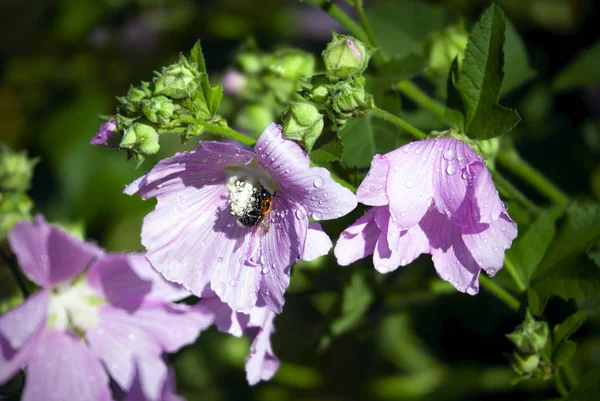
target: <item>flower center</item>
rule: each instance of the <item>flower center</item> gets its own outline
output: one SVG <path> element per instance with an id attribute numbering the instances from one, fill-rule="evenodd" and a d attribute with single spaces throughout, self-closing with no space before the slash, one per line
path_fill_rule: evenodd
<path id="1" fill-rule="evenodd" d="M 242 179 L 237 176 L 233 176 L 229 178 L 228 186 L 230 205 L 230 211 L 232 215 L 236 216 L 239 224 L 248 227 L 256 226 L 264 217 L 270 213 L 272 205 L 272 194 L 256 180 L 250 179 Z"/>
<path id="2" fill-rule="evenodd" d="M 56 287 L 52 290 L 49 308 L 49 325 L 54 328 L 60 330 L 71 330 L 75 332 L 79 331 L 84 332 L 88 329 L 95 326 L 98 321 L 98 308 L 105 303 L 104 299 L 98 296 L 97 292 L 87 284 L 83 277 L 63 286 Z"/>

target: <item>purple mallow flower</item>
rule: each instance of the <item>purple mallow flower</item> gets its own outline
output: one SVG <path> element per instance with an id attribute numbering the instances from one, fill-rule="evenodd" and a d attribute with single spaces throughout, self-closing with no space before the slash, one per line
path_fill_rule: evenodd
<path id="1" fill-rule="evenodd" d="M 102 146 L 117 147 L 114 145 L 110 145 L 109 142 L 112 136 L 117 130 L 117 124 L 115 120 L 109 120 L 101 125 L 96 134 L 90 141 L 91 145 Z"/>
<path id="2" fill-rule="evenodd" d="M 0 317 L 0 383 L 4 382 L 21 369 L 26 369 L 26 381 L 22 400 L 40 400 L 51 394 L 57 398 L 87 401 L 112 400 L 109 384 L 109 375 L 124 392 L 136 386 L 148 400 L 159 400 L 170 391 L 167 368 L 163 358 L 163 352 L 174 352 L 195 340 L 200 332 L 211 324 L 214 319 L 199 309 L 170 302 L 189 296 L 187 291 L 164 280 L 150 265 L 142 254 L 108 254 L 94 245 L 72 237 L 60 229 L 47 224 L 40 215 L 34 222 L 19 223 L 9 234 L 9 243 L 26 275 L 42 288 L 21 304 Z"/>
<path id="3" fill-rule="evenodd" d="M 357 197 L 360 202 L 374 207 L 345 230 L 341 234 L 334 251 L 340 265 L 347 265 L 372 253 L 374 266 L 379 272 L 386 273 L 409 263 L 423 253 L 430 253 L 439 277 L 453 284 L 459 291 L 475 295 L 478 291 L 478 276 L 482 268 L 492 277 L 503 265 L 505 250 L 509 248 L 517 233 L 516 223 L 510 218 L 494 186 L 491 176 L 482 157 L 461 141 L 447 136 L 410 143 L 385 155 L 375 155 L 369 173 L 357 191 Z"/>
<path id="4" fill-rule="evenodd" d="M 145 217 L 142 232 L 142 242 L 147 250 L 147 256 L 153 266 L 169 280 L 182 284 L 199 297 L 208 287 L 235 312 L 250 313 L 260 297 L 269 310 L 279 314 L 284 303 L 283 294 L 289 282 L 291 264 L 300 259 L 310 260 L 327 253 L 333 245 L 318 223 L 309 223 L 308 216 L 316 220 L 338 218 L 355 208 L 357 203 L 354 194 L 334 181 L 327 169 L 311 167 L 309 158 L 297 143 L 283 138 L 280 125 L 271 124 L 258 139 L 253 152 L 231 144 L 216 142 L 201 142 L 194 151 L 181 153 L 160 162 L 147 174 L 128 186 L 124 192 L 131 194 L 138 192 L 144 199 L 156 197 L 158 201 L 155 210 Z"/>

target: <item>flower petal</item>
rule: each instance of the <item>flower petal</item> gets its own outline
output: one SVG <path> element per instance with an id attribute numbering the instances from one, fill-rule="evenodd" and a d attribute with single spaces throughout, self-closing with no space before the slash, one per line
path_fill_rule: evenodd
<path id="1" fill-rule="evenodd" d="M 418 223 L 428 210 L 433 195 L 432 182 L 432 176 L 435 172 L 433 168 L 436 158 L 440 157 L 437 153 L 434 140 L 423 140 L 410 143 L 384 156 L 388 160 L 389 168 L 386 189 L 389 202 L 389 207 L 393 222 L 399 230 L 404 230 Z"/>
<path id="2" fill-rule="evenodd" d="M 462 240 L 460 228 L 456 226 L 445 216 L 434 210 L 430 210 L 419 224 L 421 228 L 429 240 L 433 262 L 438 274 L 443 280 L 448 281 L 458 290 L 473 295 L 478 292 L 478 278 L 481 268 L 474 259 Z"/>
<path id="3" fill-rule="evenodd" d="M 86 276 L 88 283 L 112 304 L 130 310 L 134 310 L 146 299 L 153 299 L 169 301 L 175 301 L 189 296 L 189 291 L 179 285 L 167 281 L 152 267 L 143 254 L 110 254 L 103 258 L 97 263 L 93 265 Z"/>
<path id="4" fill-rule="evenodd" d="M 482 158 L 465 143 L 459 140 L 448 137 L 444 138 L 438 138 L 435 143 L 436 151 L 438 155 L 433 166 L 435 172 L 433 175 L 433 186 L 435 193 L 434 199 L 437 210 L 442 214 L 447 216 L 457 225 L 461 225 L 466 224 L 470 217 L 468 215 L 471 199 L 469 192 L 469 184 L 474 178 L 468 166 L 473 163 L 481 163 Z"/>
<path id="5" fill-rule="evenodd" d="M 373 263 L 376 270 L 381 273 L 387 273 L 392 271 L 400 266 L 404 266 L 410 263 L 423 253 L 429 253 L 430 249 L 429 240 L 419 225 L 415 225 L 409 229 L 398 233 L 395 247 L 389 247 L 389 240 L 390 234 L 386 235 L 383 231 L 379 237 L 375 249 L 373 259 Z"/>
<path id="6" fill-rule="evenodd" d="M 198 337 L 200 332 L 208 328 L 213 322 L 214 318 L 211 314 L 205 313 L 201 310 L 184 304 L 175 304 L 163 302 L 147 302 L 132 313 L 121 311 L 120 316 L 124 319 L 128 319 L 130 323 L 138 327 L 148 333 L 165 352 L 176 352 L 181 348 L 194 342 Z M 116 310 L 112 313 L 118 314 Z"/>
<path id="7" fill-rule="evenodd" d="M 472 178 L 471 206 L 478 215 L 476 222 L 489 224 L 496 221 L 504 211 L 504 207 L 492 180 L 492 177 L 483 161 L 470 163 L 467 167 L 469 173 Z M 472 213 L 471 219 L 476 216 Z"/>
<path id="8" fill-rule="evenodd" d="M 307 237 L 308 221 L 305 214 L 298 216 L 294 207 L 288 199 L 282 197 L 273 202 L 273 209 L 269 216 L 270 220 L 268 232 L 257 232 L 260 242 L 260 256 L 259 260 L 261 277 L 261 285 L 260 292 L 268 307 L 276 313 L 280 313 L 284 302 L 284 293 L 289 283 L 291 264 L 300 259 L 302 248 L 305 248 L 305 242 Z"/>
<path id="9" fill-rule="evenodd" d="M 385 156 L 375 155 L 371 163 L 370 169 L 367 175 L 362 182 L 357 190 L 357 200 L 365 205 L 376 206 L 381 206 L 389 204 L 386 188 L 386 184 L 388 176 L 388 171 L 389 167 L 388 162 Z"/>
<path id="10" fill-rule="evenodd" d="M 374 220 L 375 213 L 379 207 L 373 207 L 341 233 L 334 249 L 334 253 L 337 259 L 339 265 L 345 266 L 350 264 L 373 253 L 380 233 L 380 230 Z"/>
<path id="11" fill-rule="evenodd" d="M 320 224 L 315 222 L 309 222 L 305 245 L 304 246 L 304 251 L 301 258 L 306 261 L 313 261 L 319 257 L 327 255 L 333 246 L 331 239 L 323 230 Z"/>
<path id="12" fill-rule="evenodd" d="M 273 179 L 280 188 L 282 196 L 288 198 L 294 203 L 298 203 L 305 207 L 308 213 L 316 220 L 338 218 L 348 213 L 356 207 L 357 203 L 355 195 L 348 189 L 335 182 L 327 169 L 314 167 L 310 167 L 310 161 L 306 154 L 298 144 L 293 141 L 283 138 L 281 127 L 273 123 L 267 127 L 255 145 L 255 149 L 257 156 L 258 165 L 268 171 Z"/>
<path id="13" fill-rule="evenodd" d="M 133 382 L 126 395 L 125 401 L 149 401 L 149 399 L 144 392 L 142 386 L 143 381 L 142 376 L 141 368 L 139 363 L 136 358 L 135 365 L 135 374 Z M 167 379 L 163 387 L 160 399 L 162 401 L 185 401 L 184 399 L 176 394 L 175 381 L 175 374 L 169 369 Z"/>
<path id="14" fill-rule="evenodd" d="M 517 225 L 506 213 L 502 213 L 499 219 L 490 224 L 473 224 L 462 228 L 462 238 L 466 246 L 479 265 L 491 276 L 494 276 L 503 265 L 505 254 L 505 250 L 509 248 L 517 235 Z"/>
<path id="15" fill-rule="evenodd" d="M 38 344 L 46 325 L 49 299 L 49 295 L 47 291 L 41 290 L 29 297 L 20 305 L 0 316 L 0 383 L 5 382 L 28 363 Z"/>
<path id="16" fill-rule="evenodd" d="M 250 353 L 246 359 L 246 373 L 247 379 L 250 385 L 254 385 L 261 381 L 270 380 L 279 368 L 279 361 L 272 350 L 270 338 L 274 331 L 274 319 L 276 314 L 266 308 L 254 307 L 250 315 L 250 324 L 251 328 L 247 329 L 246 334 L 252 341 Z"/>
<path id="17" fill-rule="evenodd" d="M 73 278 L 84 270 L 93 260 L 102 256 L 104 252 L 96 246 L 73 237 L 57 227 L 49 225 L 42 216 L 38 214 L 34 222 L 24 222 L 17 224 L 9 234 L 8 238 L 11 248 L 17 257 L 23 270 L 30 279 L 40 286 L 50 286 Z"/>
<path id="18" fill-rule="evenodd" d="M 86 337 L 93 352 L 104 364 L 110 375 L 119 385 L 124 390 L 129 389 L 133 383 L 135 371 L 134 361 L 137 359 L 141 368 L 142 390 L 148 398 L 155 401 L 159 400 L 167 375 L 167 368 L 161 356 L 162 348 L 152 335 L 145 330 L 135 325 L 124 311 L 110 306 L 106 306 L 99 310 L 99 321 L 96 326 L 86 331 Z"/>
<path id="19" fill-rule="evenodd" d="M 112 400 L 108 378 L 100 363 L 80 339 L 69 333 L 50 329 L 45 331 L 35 352 L 26 370 L 26 381 L 22 399 L 26 401 L 36 401 L 48 398 L 50 394 L 55 399 L 67 400 L 96 401 Z"/>

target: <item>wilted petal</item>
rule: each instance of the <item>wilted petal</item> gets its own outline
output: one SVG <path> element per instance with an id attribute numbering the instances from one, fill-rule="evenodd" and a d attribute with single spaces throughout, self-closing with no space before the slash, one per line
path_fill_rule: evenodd
<path id="1" fill-rule="evenodd" d="M 345 266 L 350 264 L 373 253 L 379 236 L 381 231 L 374 220 L 375 213 L 379 207 L 373 207 L 345 230 L 341 233 L 334 249 L 334 253 L 337 259 L 339 265 Z"/>
<path id="2" fill-rule="evenodd" d="M 478 278 L 481 268 L 474 259 L 462 240 L 460 228 L 456 226 L 445 217 L 435 210 L 430 210 L 420 223 L 421 228 L 429 240 L 431 249 L 432 258 L 438 275 L 444 280 L 449 282 L 458 290 L 473 295 L 478 292 Z"/>
<path id="3" fill-rule="evenodd" d="M 309 222 L 305 245 L 304 246 L 304 251 L 301 258 L 306 261 L 313 261 L 319 257 L 327 255 L 331 249 L 333 245 L 330 238 L 323 230 L 320 224 L 315 222 Z"/>
<path id="4" fill-rule="evenodd" d="M 26 401 L 36 401 L 53 398 L 61 400 L 104 401 L 112 400 L 108 378 L 100 363 L 80 339 L 69 333 L 49 329 L 45 331 L 27 367 L 26 374 L 26 381 L 22 399 Z"/>
<path id="5" fill-rule="evenodd" d="M 108 146 L 108 143 L 112 136 L 117 130 L 117 124 L 115 120 L 109 120 L 102 124 L 94 137 L 90 141 L 91 145 L 102 146 Z"/>
<path id="6" fill-rule="evenodd" d="M 129 389 L 133 382 L 135 371 L 134 360 L 138 360 L 140 364 L 142 381 L 141 386 L 144 393 L 150 400 L 159 401 L 162 389 L 167 376 L 167 368 L 161 356 L 163 350 L 159 343 L 150 333 L 134 324 L 124 311 L 106 305 L 99 312 L 99 321 L 96 326 L 86 331 L 86 337 L 92 350 L 97 357 L 102 360 L 111 377 L 116 381 L 123 390 Z"/>
<path id="7" fill-rule="evenodd" d="M 389 165 L 385 156 L 375 155 L 371 163 L 371 167 L 367 175 L 358 188 L 356 195 L 358 201 L 366 205 L 375 206 L 381 206 L 389 204 L 386 188 L 386 184 L 388 176 Z"/>
<path id="8" fill-rule="evenodd" d="M 282 138 L 281 126 L 272 123 L 263 133 L 255 145 L 255 149 L 257 156 L 258 165 L 268 171 L 275 182 L 280 188 L 282 196 L 288 198 L 291 202 L 303 205 L 311 217 L 317 220 L 338 218 L 348 213 L 356 207 L 357 203 L 355 195 L 348 189 L 335 182 L 327 169 L 316 167 L 310 167 L 310 160 L 302 148 L 296 142 Z"/>
<path id="9" fill-rule="evenodd" d="M 48 225 L 42 216 L 38 215 L 34 222 L 24 222 L 17 224 L 9 234 L 8 238 L 11 248 L 15 254 L 22 269 L 30 279 L 40 286 L 50 286 L 73 278 L 80 273 L 94 260 L 102 256 L 104 252 L 96 246 L 73 237 L 57 227 Z"/>
<path id="10" fill-rule="evenodd" d="M 506 213 L 502 213 L 499 219 L 490 224 L 480 224 L 476 223 L 462 228 L 462 238 L 469 251 L 480 266 L 491 276 L 495 275 L 498 271 L 503 266 L 505 254 L 505 250 L 509 248 L 517 235 L 517 225 Z"/>
<path id="11" fill-rule="evenodd" d="M 46 290 L 41 290 L 27 298 L 23 303 L 0 316 L 0 383 L 4 382 L 25 366 L 28 362 L 37 345 L 41 335 L 45 328 L 46 324 L 49 295 Z"/>

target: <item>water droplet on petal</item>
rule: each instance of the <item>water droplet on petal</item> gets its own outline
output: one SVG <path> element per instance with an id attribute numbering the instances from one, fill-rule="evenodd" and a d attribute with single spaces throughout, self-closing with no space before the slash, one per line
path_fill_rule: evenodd
<path id="1" fill-rule="evenodd" d="M 506 230 L 506 226 L 505 228 L 504 226 L 499 229 L 503 232 L 507 231 Z"/>
<path id="2" fill-rule="evenodd" d="M 435 201 L 434 201 L 433 197 L 432 197 L 428 199 L 427 202 L 428 207 L 433 207 L 435 205 Z"/>
<path id="3" fill-rule="evenodd" d="M 304 209 L 302 208 L 298 208 L 295 213 L 296 218 L 300 220 L 304 220 L 307 216 L 307 215 Z"/>
<path id="4" fill-rule="evenodd" d="M 313 219 L 316 220 L 321 220 L 322 216 L 322 214 L 318 212 L 314 212 L 312 215 Z"/>
<path id="5" fill-rule="evenodd" d="M 456 171 L 455 167 L 453 166 L 455 165 L 449 165 L 446 170 L 447 174 L 449 175 L 453 175 Z"/>
<path id="6" fill-rule="evenodd" d="M 266 266 L 262 268 L 261 272 L 262 274 L 266 274 L 268 272 L 268 268 Z"/>
<path id="7" fill-rule="evenodd" d="M 465 181 L 468 177 L 468 175 L 466 171 L 464 171 L 461 176 L 463 178 L 461 179 L 465 179 Z"/>
<path id="8" fill-rule="evenodd" d="M 318 177 L 316 177 L 313 182 L 314 187 L 318 188 L 322 187 L 323 183 L 323 182 L 322 178 Z"/>
<path id="9" fill-rule="evenodd" d="M 455 156 L 455 154 L 454 150 L 450 149 L 443 154 L 443 157 L 444 159 L 449 161 L 454 160 Z"/>
<path id="10" fill-rule="evenodd" d="M 134 340 L 135 338 L 134 334 L 129 334 L 128 337 L 129 340 Z"/>
<path id="11" fill-rule="evenodd" d="M 235 287 L 237 285 L 237 281 L 234 279 L 232 279 L 229 283 L 229 284 L 231 287 Z"/>
<path id="12" fill-rule="evenodd" d="M 402 266 L 406 266 L 407 262 L 406 258 L 402 258 L 400 262 L 401 267 Z"/>
<path id="13" fill-rule="evenodd" d="M 500 249 L 498 247 L 494 247 L 493 250 L 495 252 L 496 252 Z"/>
<path id="14" fill-rule="evenodd" d="M 483 241 L 484 244 L 487 244 L 488 242 L 487 238 L 486 240 L 485 238 Z"/>
<path id="15" fill-rule="evenodd" d="M 406 188 L 410 189 L 413 188 L 414 185 L 413 182 L 409 179 L 405 181 L 405 184 Z"/>

